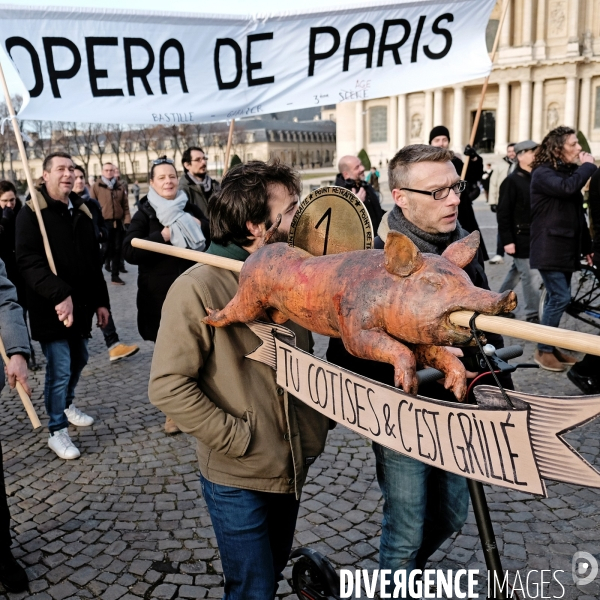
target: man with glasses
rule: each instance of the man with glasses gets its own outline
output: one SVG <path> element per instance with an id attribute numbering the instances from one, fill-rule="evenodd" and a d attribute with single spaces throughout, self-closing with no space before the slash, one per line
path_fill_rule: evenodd
<path id="1" fill-rule="evenodd" d="M 184 172 L 179 181 L 179 189 L 187 194 L 190 201 L 201 209 L 204 215 L 208 215 L 208 204 L 212 196 L 220 191 L 220 185 L 209 176 L 207 166 L 208 158 L 200 147 L 190 147 L 184 151 L 182 158 L 182 163 Z"/>
<path id="2" fill-rule="evenodd" d="M 466 479 L 435 468 L 373 443 L 379 484 L 384 498 L 382 531 L 380 547 L 380 569 L 405 570 L 407 581 L 411 571 L 425 568 L 428 559 L 451 535 L 462 527 L 467 517 L 469 496 Z M 390 230 L 401 232 L 412 240 L 421 252 L 441 255 L 450 244 L 469 235 L 458 223 L 459 196 L 466 189 L 466 182 L 462 181 L 452 162 L 454 154 L 447 149 L 426 145 L 410 145 L 400 150 L 389 163 L 389 183 L 395 205 L 374 243 L 377 248 L 383 248 Z M 348 353 L 340 340 L 332 339 L 327 354 L 328 361 L 387 385 L 394 385 L 394 370 L 391 365 L 356 358 Z M 489 288 L 483 265 L 482 254 L 480 249 L 477 255 L 464 269 L 476 287 Z M 456 401 L 455 397 L 438 382 L 419 387 L 419 395 L 446 401 Z M 487 334 L 488 342 L 502 348 L 502 337 Z M 450 348 L 459 357 L 464 353 L 458 348 Z M 467 377 L 474 378 L 476 373 L 467 372 Z M 510 379 L 502 382 L 511 387 Z"/>

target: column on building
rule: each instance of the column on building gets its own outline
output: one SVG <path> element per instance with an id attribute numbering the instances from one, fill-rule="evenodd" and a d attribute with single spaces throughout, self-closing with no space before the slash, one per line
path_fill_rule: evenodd
<path id="1" fill-rule="evenodd" d="M 522 32 L 521 31 L 522 46 L 529 46 L 532 44 L 533 14 L 533 0 L 523 0 Z"/>
<path id="2" fill-rule="evenodd" d="M 529 139 L 531 134 L 530 130 L 531 124 L 531 80 L 520 80 L 520 99 L 519 116 L 518 141 L 523 141 Z"/>
<path id="3" fill-rule="evenodd" d="M 452 140 L 452 147 L 455 151 L 463 153 L 464 148 L 464 122 L 465 100 L 465 91 L 463 86 L 454 86 L 453 117 L 452 130 L 451 134 Z"/>
<path id="4" fill-rule="evenodd" d="M 424 122 L 422 134 L 423 139 L 424 143 L 428 143 L 428 137 L 430 132 L 433 127 L 433 93 L 430 89 L 425 92 L 425 97 Z"/>
<path id="5" fill-rule="evenodd" d="M 570 127 L 576 127 L 576 112 L 577 114 L 576 105 L 577 77 L 571 76 L 566 78 L 565 103 L 564 120 L 564 124 Z"/>
<path id="6" fill-rule="evenodd" d="M 356 149 L 356 153 L 363 149 L 365 140 L 364 135 L 364 102 L 361 100 L 355 103 L 356 108 L 355 119 L 355 127 Z"/>
<path id="7" fill-rule="evenodd" d="M 588 75 L 582 78 L 580 94 L 579 126 L 578 128 L 587 138 L 590 134 L 590 122 L 591 100 L 591 79 Z"/>
<path id="8" fill-rule="evenodd" d="M 444 125 L 443 109 L 444 103 L 444 94 L 443 89 L 439 88 L 434 90 L 433 113 L 433 126 Z"/>
<path id="9" fill-rule="evenodd" d="M 537 3 L 536 37 L 535 39 L 534 58 L 541 60 L 546 59 L 546 42 L 545 38 L 546 32 L 546 6 L 547 0 L 538 0 Z"/>
<path id="10" fill-rule="evenodd" d="M 567 52 L 567 56 L 577 56 L 580 54 L 579 43 L 579 20 L 580 0 L 569 0 L 568 5 L 568 33 Z"/>
<path id="11" fill-rule="evenodd" d="M 406 145 L 408 141 L 407 129 L 408 123 L 407 100 L 407 94 L 402 94 L 397 96 L 397 108 L 398 140 L 398 150 Z"/>
<path id="12" fill-rule="evenodd" d="M 501 154 L 505 153 L 508 142 L 509 120 L 509 86 L 508 82 L 499 82 L 499 88 L 498 105 L 496 117 L 496 133 L 495 152 Z"/>
<path id="13" fill-rule="evenodd" d="M 389 157 L 393 156 L 398 151 L 398 125 L 397 121 L 398 117 L 398 104 L 396 96 L 391 96 L 389 100 L 388 137 L 389 148 Z"/>
<path id="14" fill-rule="evenodd" d="M 506 0 L 509 4 L 506 15 L 500 35 L 500 48 L 505 48 L 511 46 L 512 34 L 512 0 Z"/>
<path id="15" fill-rule="evenodd" d="M 536 80 L 533 84 L 532 120 L 532 127 L 531 138 L 535 141 L 539 143 L 541 142 L 544 136 L 544 121 L 543 98 L 544 84 L 543 80 Z"/>

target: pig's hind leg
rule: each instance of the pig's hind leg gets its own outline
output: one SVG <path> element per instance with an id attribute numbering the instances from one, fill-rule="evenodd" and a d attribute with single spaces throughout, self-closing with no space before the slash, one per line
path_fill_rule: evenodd
<path id="1" fill-rule="evenodd" d="M 236 295 L 222 310 L 218 310 L 207 308 L 208 315 L 203 320 L 204 323 L 215 327 L 224 327 L 234 323 L 247 323 L 265 317 L 265 312 L 261 305 L 257 303 L 244 302 L 237 293 Z"/>
<path id="2" fill-rule="evenodd" d="M 378 329 L 360 330 L 359 332 L 341 331 L 341 338 L 348 352 L 360 358 L 388 363 L 394 366 L 394 382 L 396 387 L 401 387 L 406 393 L 416 394 L 418 387 L 416 375 L 416 361 L 413 352 L 405 345 Z"/>
<path id="3" fill-rule="evenodd" d="M 463 401 L 467 391 L 466 374 L 466 370 L 464 366 L 457 356 L 451 353 L 447 348 L 439 346 L 423 345 L 417 345 L 414 351 L 417 362 L 423 366 L 432 367 L 443 372 L 445 376 L 444 383 L 444 387 L 451 390 L 459 401 Z"/>

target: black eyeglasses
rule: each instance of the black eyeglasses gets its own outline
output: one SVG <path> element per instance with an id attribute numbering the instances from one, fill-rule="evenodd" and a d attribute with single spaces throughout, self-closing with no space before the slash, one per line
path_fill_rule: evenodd
<path id="1" fill-rule="evenodd" d="M 464 180 L 460 180 L 451 186 L 441 188 L 431 191 L 419 190 L 408 188 L 400 188 L 400 190 L 404 190 L 413 192 L 432 196 L 436 200 L 441 200 L 446 198 L 450 194 L 450 190 L 452 190 L 458 195 L 462 193 L 466 188 L 467 182 Z"/>
<path id="2" fill-rule="evenodd" d="M 160 158 L 153 160 L 153 165 L 168 164 L 174 164 L 174 160 L 170 159 L 166 157 L 160 157 Z"/>

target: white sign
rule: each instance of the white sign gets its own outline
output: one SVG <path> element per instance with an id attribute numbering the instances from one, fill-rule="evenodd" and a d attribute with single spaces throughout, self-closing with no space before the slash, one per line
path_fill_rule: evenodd
<path id="1" fill-rule="evenodd" d="M 514 407 L 508 407 L 498 388 L 483 385 L 474 389 L 477 405 L 448 402 L 411 395 L 348 371 L 296 348 L 294 334 L 283 326 L 270 323 L 252 322 L 247 324 L 263 343 L 246 357 L 269 365 L 276 371 L 277 384 L 320 413 L 369 439 L 426 464 L 488 484 L 535 494 L 546 495 L 544 479 L 600 488 L 600 474 L 560 436 L 600 415 L 599 396 L 567 397 L 545 397 L 513 391 L 506 391 Z"/>
<path id="2" fill-rule="evenodd" d="M 81 122 L 178 124 L 224 120 L 348 101 L 364 100 L 446 86 L 488 75 L 491 65 L 486 48 L 485 31 L 495 0 L 402 0 L 348 8 L 259 17 L 239 17 L 91 9 L 0 6 L 0 48 L 13 59 L 29 95 L 20 113 L 20 118 Z"/>

